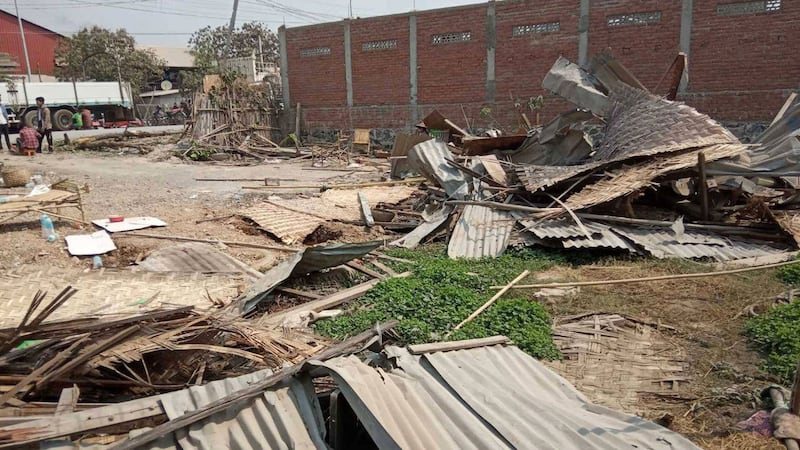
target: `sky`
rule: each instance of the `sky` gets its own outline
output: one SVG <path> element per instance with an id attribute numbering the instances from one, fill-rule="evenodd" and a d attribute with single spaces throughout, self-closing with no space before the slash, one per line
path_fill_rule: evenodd
<path id="1" fill-rule="evenodd" d="M 135 37 L 137 43 L 150 45 L 185 46 L 192 32 L 205 26 L 229 25 L 234 0 L 18 0 L 20 15 L 25 19 L 49 29 L 68 35 L 84 27 L 95 25 L 112 29 L 124 28 Z M 262 22 L 274 31 L 283 24 L 289 27 L 340 20 L 348 16 L 350 0 L 239 0 L 237 24 L 252 21 Z M 366 17 L 420 10 L 487 2 L 482 0 L 352 0 L 352 17 Z M 0 9 L 14 14 L 14 0 L 0 0 Z"/>

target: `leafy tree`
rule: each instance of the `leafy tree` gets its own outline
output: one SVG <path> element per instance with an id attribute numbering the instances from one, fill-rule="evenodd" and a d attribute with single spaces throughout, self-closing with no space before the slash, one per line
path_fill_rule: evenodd
<path id="1" fill-rule="evenodd" d="M 152 52 L 135 48 L 135 39 L 123 29 L 113 31 L 95 26 L 90 28 L 84 28 L 71 37 L 61 40 L 57 52 L 56 76 L 61 79 L 83 81 L 87 80 L 106 81 L 117 81 L 121 78 L 124 81 L 130 82 L 133 89 L 138 90 L 145 88 L 148 82 L 158 79 L 162 76 L 165 62 L 157 57 Z"/>
<path id="2" fill-rule="evenodd" d="M 215 67 L 221 59 L 249 56 L 254 53 L 259 54 L 259 37 L 261 41 L 261 48 L 265 62 L 272 62 L 277 64 L 279 59 L 278 42 L 277 35 L 260 23 L 248 22 L 230 32 L 228 26 L 221 26 L 214 28 L 207 26 L 195 32 L 188 41 L 195 59 L 196 66 L 208 69 Z"/>

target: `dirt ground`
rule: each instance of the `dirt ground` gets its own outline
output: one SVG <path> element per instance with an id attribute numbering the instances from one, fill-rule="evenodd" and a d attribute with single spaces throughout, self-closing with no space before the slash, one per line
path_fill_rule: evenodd
<path id="1" fill-rule="evenodd" d="M 653 420 L 669 415 L 670 428 L 686 434 L 706 448 L 780 448 L 775 440 L 727 435 L 738 421 L 745 419 L 755 406 L 757 392 L 774 381 L 758 370 L 759 357 L 747 348 L 741 329 L 750 309 L 764 311 L 784 289 L 770 272 L 755 272 L 721 279 L 705 279 L 584 289 L 579 296 L 548 302 L 548 308 L 554 317 L 595 310 L 627 314 L 677 327 L 673 342 L 685 350 L 692 380 L 689 387 L 677 397 L 657 399 L 642 405 L 640 413 Z M 278 242 L 239 217 L 228 217 L 268 196 L 319 195 L 312 190 L 298 191 L 274 190 L 244 191 L 240 187 L 264 184 L 257 182 L 202 182 L 198 178 L 252 178 L 289 179 L 306 184 L 370 181 L 379 181 L 385 172 L 378 161 L 362 161 L 365 167 L 374 167 L 374 172 L 355 172 L 311 170 L 312 161 L 272 161 L 258 165 L 237 165 L 232 162 L 184 162 L 157 151 L 146 155 L 120 155 L 113 153 L 67 152 L 39 155 L 31 159 L 3 154 L 0 159 L 5 164 L 25 167 L 54 181 L 66 178 L 88 185 L 91 190 L 85 197 L 87 219 L 101 219 L 111 215 L 159 217 L 170 225 L 166 228 L 145 230 L 152 233 L 273 245 Z M 61 240 L 50 244 L 40 236 L 38 215 L 31 214 L 0 225 L 0 271 L 30 265 L 41 268 L 78 266 L 90 270 L 90 258 L 72 258 Z M 634 277 L 700 270 L 696 264 L 612 260 L 611 262 L 573 268 L 561 268 L 553 276 L 562 280 L 593 280 Z M 113 236 L 119 250 L 103 258 L 106 267 L 125 267 L 145 257 L 153 250 L 173 245 L 173 241 Z M 281 252 L 228 246 L 227 253 L 257 268 L 266 268 L 282 256 Z M 361 227 L 349 226 L 330 235 L 356 240 L 365 233 Z M 64 221 L 56 221 L 59 236 L 83 232 Z M 196 223 L 218 217 L 227 218 Z"/>
<path id="2" fill-rule="evenodd" d="M 337 183 L 381 180 L 383 168 L 372 166 L 368 160 L 358 172 L 315 170 L 311 161 L 270 160 L 260 165 L 238 165 L 234 162 L 185 162 L 157 151 L 144 156 L 94 152 L 58 152 L 29 158 L 2 154 L 0 161 L 9 166 L 27 167 L 33 174 L 42 174 L 50 183 L 67 178 L 90 187 L 90 192 L 84 196 L 86 221 L 106 218 L 111 215 L 156 217 L 168 223 L 168 227 L 145 230 L 152 233 L 273 245 L 278 242 L 237 217 L 195 223 L 207 219 L 230 216 L 272 194 L 288 198 L 299 195 L 309 196 L 320 195 L 312 189 L 298 190 L 241 190 L 242 186 L 263 186 L 265 182 L 251 181 L 209 182 L 195 180 L 199 178 L 232 179 L 236 178 L 296 180 L 281 183 L 314 185 Z M 50 244 L 40 237 L 38 214 L 28 214 L 0 225 L 0 269 L 12 269 L 24 264 L 45 267 L 63 267 L 73 265 L 92 266 L 89 258 L 73 258 L 67 252 L 63 239 Z M 120 250 L 104 257 L 104 265 L 108 267 L 122 267 L 153 250 L 175 244 L 171 241 L 139 238 L 117 237 L 115 241 Z M 228 253 L 248 263 L 279 257 L 280 253 L 266 250 L 232 247 L 227 249 Z M 87 227 L 82 231 L 66 221 L 59 220 L 54 223 L 59 236 L 95 231 L 94 227 Z M 353 225 L 345 236 L 357 237 L 364 230 Z M 0 193 L 9 191 L 0 187 Z"/>

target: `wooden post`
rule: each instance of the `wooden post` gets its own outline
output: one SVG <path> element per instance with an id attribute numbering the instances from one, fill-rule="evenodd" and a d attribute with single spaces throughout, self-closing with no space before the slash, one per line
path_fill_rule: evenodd
<path id="1" fill-rule="evenodd" d="M 700 184 L 699 189 L 701 204 L 701 214 L 702 220 L 707 221 L 709 220 L 709 209 L 708 188 L 705 164 L 706 162 L 705 156 L 703 152 L 698 152 L 698 160 L 699 182 Z"/>

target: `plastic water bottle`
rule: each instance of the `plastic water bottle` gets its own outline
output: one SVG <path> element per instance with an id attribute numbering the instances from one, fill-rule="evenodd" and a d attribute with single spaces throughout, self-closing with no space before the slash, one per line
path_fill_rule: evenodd
<path id="1" fill-rule="evenodd" d="M 92 263 L 93 269 L 99 269 L 103 267 L 103 262 L 101 256 L 97 255 L 95 255 L 92 259 Z"/>
<path id="2" fill-rule="evenodd" d="M 42 214 L 41 218 L 42 236 L 44 238 L 49 242 L 54 242 L 57 237 L 52 220 L 47 214 Z"/>

